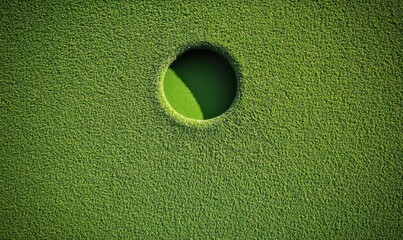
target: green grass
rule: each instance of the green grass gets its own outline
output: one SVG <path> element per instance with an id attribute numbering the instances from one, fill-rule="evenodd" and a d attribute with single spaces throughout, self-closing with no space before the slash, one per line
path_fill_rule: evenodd
<path id="1" fill-rule="evenodd" d="M 202 120 L 213 118 L 225 112 L 231 105 L 236 95 L 237 89 L 237 81 L 235 72 L 229 62 L 217 53 L 213 51 L 204 49 L 193 49 L 184 53 L 170 65 L 165 75 L 163 85 L 164 94 L 170 105 L 175 111 L 188 118 Z"/>
<path id="2" fill-rule="evenodd" d="M 403 209 L 403 144 L 402 3 L 394 0 L 346 1 L 219 1 L 211 0 L 187 3 L 183 1 L 70 1 L 11 1 L 1 2 L 0 11 L 0 239 L 7 239 L 245 239 L 403 239 Z M 224 56 L 232 65 L 238 80 L 238 92 L 232 105 L 223 115 L 203 121 L 179 117 L 164 97 L 163 84 L 164 74 L 178 55 L 191 46 L 207 46 Z"/>

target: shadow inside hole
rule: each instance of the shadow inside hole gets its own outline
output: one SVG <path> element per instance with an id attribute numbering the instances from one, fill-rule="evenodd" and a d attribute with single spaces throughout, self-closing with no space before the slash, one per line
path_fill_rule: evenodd
<path id="1" fill-rule="evenodd" d="M 223 57 L 214 51 L 202 49 L 194 49 L 186 52 L 181 55 L 173 62 L 169 68 L 175 72 L 175 73 L 192 93 L 200 107 L 204 119 L 210 119 L 222 114 L 230 107 L 236 95 L 237 89 L 237 82 L 234 70 L 229 62 Z"/>

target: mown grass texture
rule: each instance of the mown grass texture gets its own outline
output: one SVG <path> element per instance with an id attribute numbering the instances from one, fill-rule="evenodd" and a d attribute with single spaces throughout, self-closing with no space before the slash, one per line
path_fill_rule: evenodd
<path id="1" fill-rule="evenodd" d="M 254 239 L 402 239 L 402 149 L 402 4 L 398 1 L 203 1 L 190 3 L 182 1 L 67 1 L 10 1 L 1 2 L 0 41 L 0 194 L 0 239 L 44 239 L 114 238 L 157 239 L 187 238 Z M 178 54 L 200 42 L 222 47 L 234 60 L 234 67 L 239 80 L 238 92 L 234 103 L 225 114 L 206 121 L 196 121 L 177 117 L 167 105 L 162 93 L 163 74 Z"/>

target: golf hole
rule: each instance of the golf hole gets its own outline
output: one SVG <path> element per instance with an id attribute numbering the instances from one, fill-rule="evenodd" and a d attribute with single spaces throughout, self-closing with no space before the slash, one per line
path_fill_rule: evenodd
<path id="1" fill-rule="evenodd" d="M 225 112 L 232 105 L 237 93 L 237 78 L 234 70 L 231 64 L 221 55 L 213 50 L 197 48 L 186 51 L 177 57 L 177 58 L 168 68 L 163 79 L 163 93 L 170 106 L 178 113 L 187 118 L 199 120 L 205 120 L 217 117 Z"/>

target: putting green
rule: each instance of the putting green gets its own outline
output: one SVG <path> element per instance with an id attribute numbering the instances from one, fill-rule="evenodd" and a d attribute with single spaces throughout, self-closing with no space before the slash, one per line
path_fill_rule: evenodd
<path id="1" fill-rule="evenodd" d="M 403 5 L 401 0 L 322 0 L 312 1 L 278 0 L 157 0 L 153 1 L 127 0 L 80 1 L 34 0 L 3 0 L 0 8 L 0 239 L 378 239 L 403 239 L 403 36 Z"/>
<path id="2" fill-rule="evenodd" d="M 173 109 L 185 117 L 193 119 L 202 120 L 213 118 L 225 112 L 231 105 L 236 95 L 237 87 L 237 81 L 235 72 L 229 62 L 217 53 L 213 51 L 205 49 L 192 49 L 184 53 L 170 65 L 164 77 L 163 88 L 165 96 L 167 100 Z"/>

